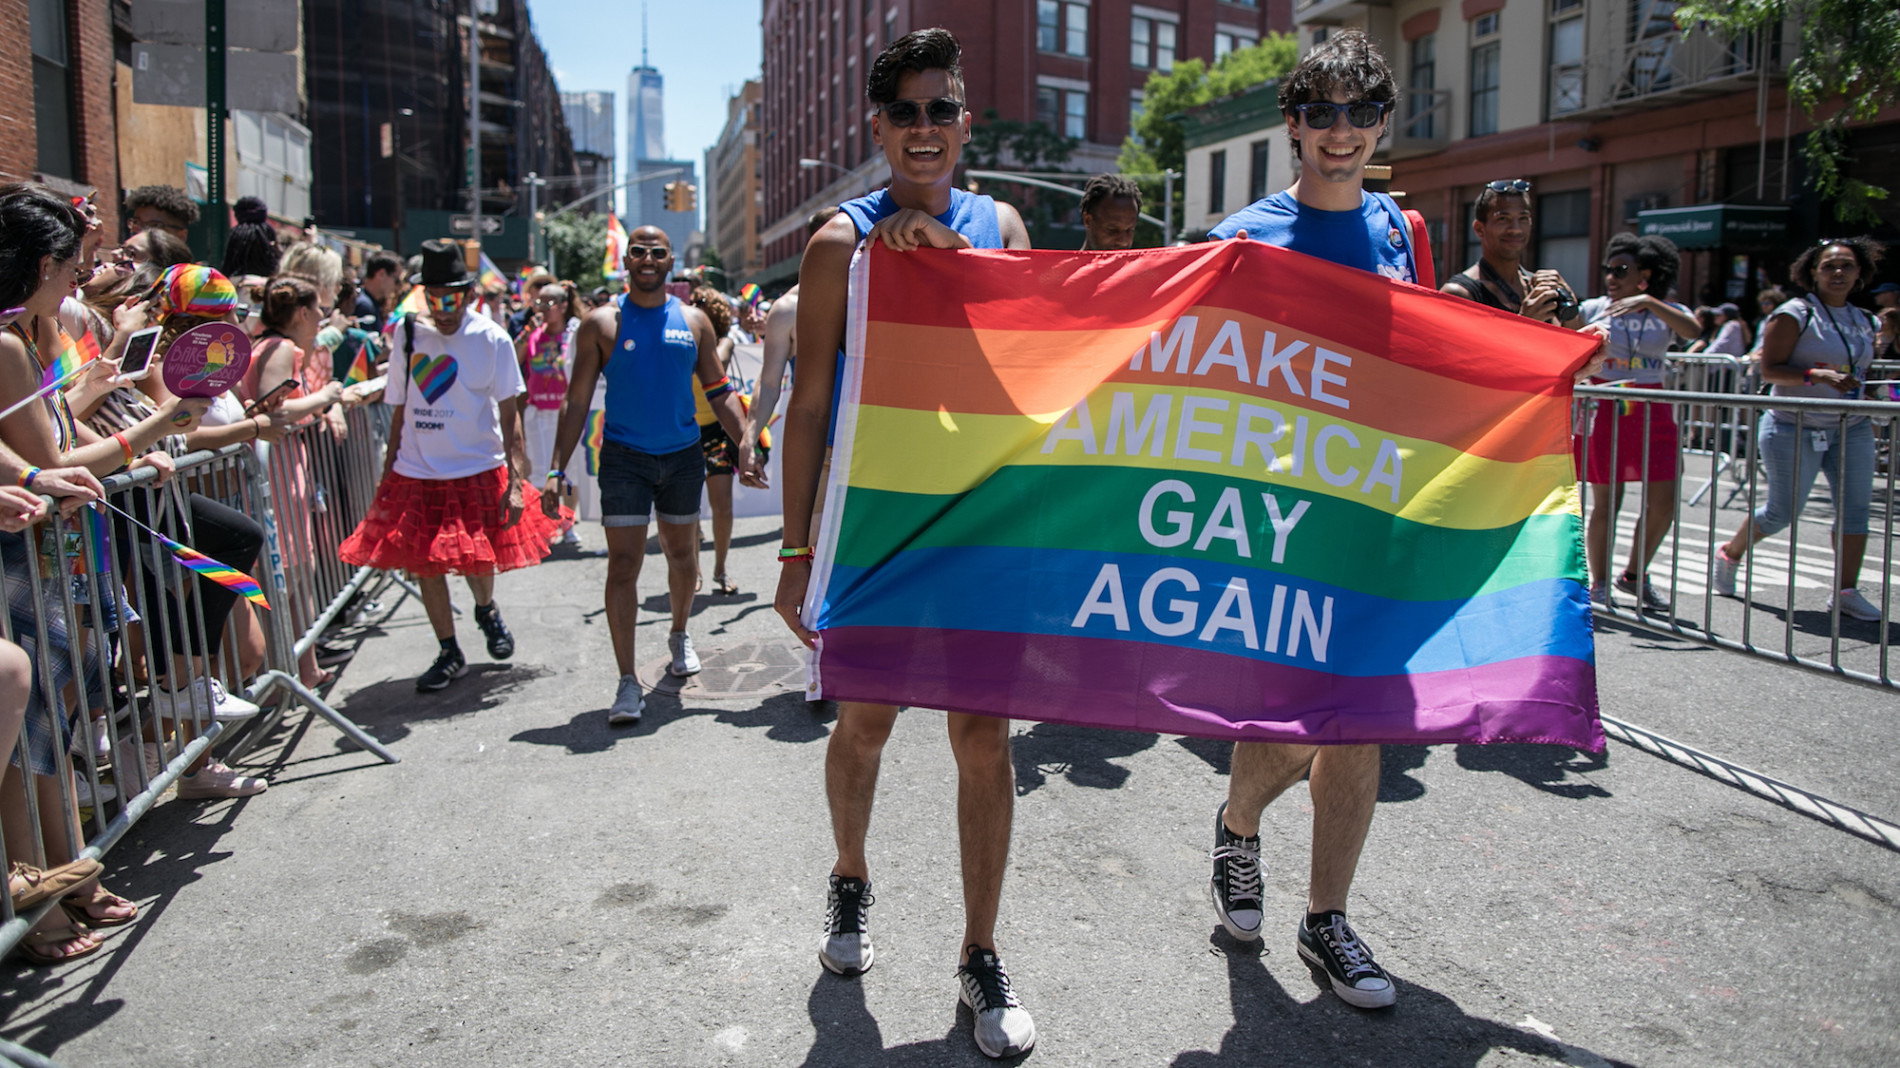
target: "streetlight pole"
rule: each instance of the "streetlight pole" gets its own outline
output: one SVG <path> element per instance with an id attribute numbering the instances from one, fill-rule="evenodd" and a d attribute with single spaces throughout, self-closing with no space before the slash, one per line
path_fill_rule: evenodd
<path id="1" fill-rule="evenodd" d="M 478 18 L 479 0 L 469 0 L 469 46 L 468 51 L 469 73 L 469 157 L 467 169 L 472 221 L 472 240 L 476 248 L 480 248 L 482 237 L 482 204 L 480 186 L 480 45 Z"/>
<path id="2" fill-rule="evenodd" d="M 863 185 L 863 193 L 868 196 L 871 191 L 868 176 L 861 175 L 850 169 L 830 161 L 812 158 L 799 158 L 798 163 L 799 168 L 807 170 L 828 167 L 838 171 L 846 176 L 860 179 Z"/>

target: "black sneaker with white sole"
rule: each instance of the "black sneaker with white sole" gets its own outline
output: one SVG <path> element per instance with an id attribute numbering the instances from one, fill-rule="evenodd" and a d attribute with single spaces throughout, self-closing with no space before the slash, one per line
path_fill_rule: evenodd
<path id="1" fill-rule="evenodd" d="M 1016 1056 L 1033 1048 L 1037 1036 L 1033 1019 L 1012 990 L 1009 978 L 999 957 L 991 950 L 972 945 L 967 950 L 967 961 L 958 968 L 959 999 L 971 1008 L 974 1018 L 974 1039 L 981 1052 L 994 1059 Z"/>
<path id="2" fill-rule="evenodd" d="M 441 651 L 431 668 L 418 679 L 416 685 L 418 692 L 427 692 L 438 691 L 447 687 L 449 683 L 465 674 L 467 670 L 466 660 L 459 648 L 449 648 Z"/>
<path id="3" fill-rule="evenodd" d="M 874 951 L 867 927 L 867 909 L 874 901 L 868 881 L 832 874 L 829 879 L 827 923 L 819 954 L 821 963 L 828 971 L 847 977 L 860 975 L 869 970 L 874 960 Z"/>
<path id="4" fill-rule="evenodd" d="M 487 606 L 475 606 L 475 620 L 485 637 L 487 651 L 491 658 L 499 661 L 511 658 L 515 649 L 514 638 L 501 618 L 497 606 L 491 604 Z"/>
<path id="5" fill-rule="evenodd" d="M 1244 837 L 1236 835 L 1227 829 L 1224 822 L 1225 802 L 1217 813 L 1215 840 L 1212 852 L 1213 870 L 1210 891 L 1221 925 L 1236 939 L 1251 941 L 1259 939 L 1263 917 L 1260 842 L 1258 836 Z"/>
<path id="6" fill-rule="evenodd" d="M 1348 1004 L 1367 1009 L 1388 1007 L 1396 1002 L 1396 990 L 1388 975 L 1374 961 L 1370 949 L 1361 941 L 1340 911 L 1331 910 L 1318 914 L 1315 923 L 1300 922 L 1297 931 L 1299 955 L 1317 969 L 1324 971 L 1335 993 Z"/>

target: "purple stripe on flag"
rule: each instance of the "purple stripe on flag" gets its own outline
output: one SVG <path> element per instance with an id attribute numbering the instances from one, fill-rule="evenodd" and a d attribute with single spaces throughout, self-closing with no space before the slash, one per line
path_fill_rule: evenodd
<path id="1" fill-rule="evenodd" d="M 1099 727 L 1230 740 L 1319 744 L 1535 742 L 1561 744 L 1596 752 L 1603 749 L 1593 662 L 1568 657 L 1532 656 L 1471 668 L 1407 675 L 1354 678 L 1194 649 L 1097 638 L 886 627 L 840 627 L 824 631 L 819 674 L 825 699 L 906 705 Z"/>

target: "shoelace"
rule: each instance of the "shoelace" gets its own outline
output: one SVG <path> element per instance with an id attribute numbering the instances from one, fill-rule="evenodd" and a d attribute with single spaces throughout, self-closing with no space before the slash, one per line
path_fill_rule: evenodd
<path id="1" fill-rule="evenodd" d="M 858 883 L 855 889 L 840 888 L 835 890 L 827 918 L 827 928 L 832 935 L 863 933 L 866 917 L 866 909 L 876 901 L 866 884 Z"/>
<path id="2" fill-rule="evenodd" d="M 1226 896 L 1230 903 L 1239 900 L 1259 901 L 1262 896 L 1262 878 L 1258 848 L 1235 842 L 1218 846 L 1211 852 L 1211 859 L 1226 862 L 1225 870 L 1227 883 Z"/>
<path id="3" fill-rule="evenodd" d="M 966 987 L 972 988 L 975 1012 L 1020 1007 L 1020 1002 L 1012 992 L 1010 981 L 998 956 L 982 951 L 960 968 Z"/>
<path id="4" fill-rule="evenodd" d="M 1378 974 L 1378 969 L 1373 963 L 1369 951 L 1342 917 L 1336 917 L 1319 927 L 1316 932 L 1342 966 L 1347 978 L 1351 980 L 1362 976 Z"/>

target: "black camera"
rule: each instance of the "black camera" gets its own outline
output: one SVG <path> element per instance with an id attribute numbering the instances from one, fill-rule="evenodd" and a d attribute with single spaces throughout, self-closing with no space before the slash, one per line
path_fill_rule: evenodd
<path id="1" fill-rule="evenodd" d="M 1560 324 L 1573 318 L 1579 313 L 1580 305 L 1574 293 L 1567 288 L 1561 288 L 1558 292 L 1558 298 L 1552 309 L 1556 322 Z"/>

